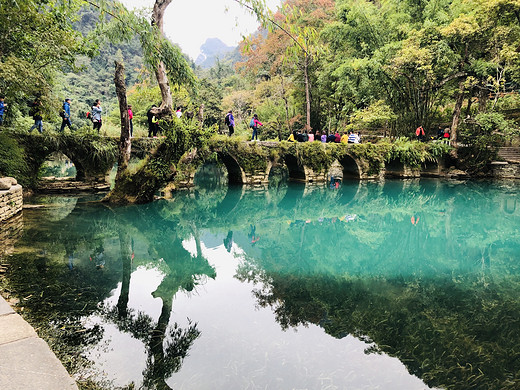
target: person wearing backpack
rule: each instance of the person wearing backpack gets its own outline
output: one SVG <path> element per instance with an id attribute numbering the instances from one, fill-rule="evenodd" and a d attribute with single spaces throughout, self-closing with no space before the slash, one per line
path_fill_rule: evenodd
<path id="1" fill-rule="evenodd" d="M 29 130 L 31 133 L 33 129 L 37 128 L 40 134 L 44 133 L 43 132 L 43 127 L 41 111 L 42 102 L 37 99 L 35 99 L 31 106 L 29 113 L 33 118 L 34 120 L 34 124 Z"/>
<path id="2" fill-rule="evenodd" d="M 153 122 L 154 115 L 152 112 L 153 109 L 157 107 L 155 104 L 147 111 L 146 116 L 147 114 L 148 130 L 148 138 L 152 137 L 152 136 L 154 132 L 155 125 Z"/>
<path id="3" fill-rule="evenodd" d="M 102 124 L 102 120 L 101 113 L 102 115 L 102 110 L 99 99 L 97 99 L 92 107 L 93 125 L 93 129 L 96 130 L 97 128 L 99 134 Z"/>
<path id="4" fill-rule="evenodd" d="M 229 131 L 229 136 L 231 137 L 234 133 L 234 124 L 235 126 L 234 118 L 232 112 L 232 110 L 230 110 L 226 116 L 225 119 L 225 123 L 228 127 Z"/>
<path id="5" fill-rule="evenodd" d="M 71 98 L 66 98 L 63 104 L 62 111 L 61 110 L 60 115 L 62 118 L 62 122 L 60 130 L 60 132 L 64 132 L 65 126 L 68 126 L 71 131 L 71 123 L 70 119 L 71 113 L 70 115 L 70 110 Z"/>
<path id="6" fill-rule="evenodd" d="M 256 115 L 255 113 L 254 115 L 250 122 L 250 126 L 252 129 L 252 137 L 251 141 L 255 140 L 255 136 L 257 141 L 258 139 L 258 126 L 263 126 L 263 125 L 258 119 L 257 113 Z"/>
<path id="7" fill-rule="evenodd" d="M 153 134 L 153 138 L 157 138 L 157 136 L 159 129 L 159 117 L 154 115 L 155 116 L 152 116 Z"/>

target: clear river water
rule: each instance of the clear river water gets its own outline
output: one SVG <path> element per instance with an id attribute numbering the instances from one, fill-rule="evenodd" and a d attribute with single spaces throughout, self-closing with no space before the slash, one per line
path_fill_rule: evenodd
<path id="1" fill-rule="evenodd" d="M 78 381 L 95 381 L 107 388 L 180 389 L 520 389 L 520 221 L 519 184 L 508 182 L 454 182 L 426 180 L 345 183 L 337 188 L 282 183 L 267 189 L 232 188 L 211 180 L 205 186 L 175 194 L 175 198 L 144 205 L 113 207 L 80 197 L 41 197 L 31 200 L 47 206 L 23 211 L 24 230 L 14 245 L 14 252 L 2 261 L 8 265 L 5 279 L 12 296 L 17 298 L 25 316 L 49 343 Z"/>

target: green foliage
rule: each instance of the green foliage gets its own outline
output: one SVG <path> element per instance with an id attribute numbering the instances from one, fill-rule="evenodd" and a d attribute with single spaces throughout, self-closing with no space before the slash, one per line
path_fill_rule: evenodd
<path id="1" fill-rule="evenodd" d="M 347 126 L 347 130 L 358 131 L 374 128 L 387 128 L 390 123 L 394 122 L 397 118 L 390 106 L 386 105 L 383 100 L 378 100 L 365 109 L 357 111 L 351 116 L 351 123 Z"/>
<path id="2" fill-rule="evenodd" d="M 411 167 L 417 168 L 427 161 L 432 161 L 436 158 L 429 153 L 429 144 L 416 141 L 410 141 L 404 138 L 399 138 L 390 145 L 389 152 L 386 159 L 387 161 L 396 160 L 400 161 L 402 163 Z"/>
<path id="3" fill-rule="evenodd" d="M 476 173 L 485 170 L 490 162 L 497 158 L 498 147 L 503 144 L 505 138 L 516 131 L 511 129 L 511 124 L 506 120 L 502 114 L 490 112 L 492 113 L 482 113 L 476 116 L 475 121 L 466 122 L 461 128 L 460 133 L 460 142 L 468 146 L 459 152 L 460 165 L 472 173 Z"/>
<path id="4" fill-rule="evenodd" d="M 233 138 L 225 137 L 221 137 L 212 138 L 210 145 L 212 149 L 234 156 L 241 167 L 246 173 L 254 174 L 256 170 L 263 171 L 266 169 L 268 160 L 268 153 L 265 148 L 260 147 L 257 143 L 248 143 L 235 137 Z"/>
<path id="5" fill-rule="evenodd" d="M 6 132 L 0 132 L 0 177 L 5 176 L 10 176 L 16 178 L 19 183 L 23 186 L 27 186 L 30 182 L 29 168 L 26 161 L 26 157 L 24 148 Z"/>
<path id="6" fill-rule="evenodd" d="M 280 94 L 271 93 L 269 98 L 277 109 L 265 110 L 263 114 L 286 134 L 290 128 L 289 120 L 305 114 L 303 71 L 306 59 L 311 59 L 308 69 L 312 100 L 311 109 L 311 122 L 314 130 L 342 131 L 347 125 L 366 134 L 380 128 L 387 128 L 393 136 L 410 136 L 415 128 L 421 124 L 427 130 L 453 120 L 453 106 L 460 94 L 460 85 L 466 87 L 461 98 L 468 101 L 467 114 L 473 114 L 478 108 L 469 104 L 479 96 L 479 111 L 485 111 L 490 105 L 492 110 L 509 110 L 517 106 L 516 90 L 520 58 L 516 49 L 520 42 L 520 29 L 516 15 L 520 12 L 517 4 L 512 2 L 470 0 L 465 2 L 458 1 L 402 3 L 396 0 L 376 3 L 364 0 L 306 1 L 293 0 L 285 2 L 281 10 L 274 15 L 266 10 L 264 2 L 251 0 L 246 2 L 266 27 L 273 26 L 272 18 L 285 32 L 271 28 L 264 36 L 252 36 L 243 46 L 246 57 L 240 68 L 251 78 L 256 78 L 257 83 L 249 89 L 259 91 L 258 84 L 272 81 L 281 74 L 287 80 L 284 94 L 290 115 L 281 111 Z M 331 3 L 335 5 L 335 17 L 328 16 Z M 492 104 L 486 105 L 487 96 L 491 96 Z M 280 120 L 282 113 L 289 118 Z"/>
<path id="7" fill-rule="evenodd" d="M 342 145 L 331 144 L 327 145 L 320 142 L 307 142 L 303 143 L 290 143 L 291 147 L 294 151 L 300 164 L 310 167 L 314 172 L 319 173 L 323 172 L 329 169 L 332 164 L 337 157 L 337 149 L 341 147 Z"/>
<path id="8" fill-rule="evenodd" d="M 0 80 L 0 95 L 5 95 L 9 110 L 6 116 L 7 124 L 11 124 L 21 116 L 27 113 L 27 103 L 37 96 L 43 101 L 47 112 L 50 106 L 50 102 L 54 100 L 54 83 L 57 72 L 65 66 L 73 66 L 76 55 L 90 53 L 88 45 L 83 36 L 72 28 L 72 23 L 77 17 L 76 13 L 79 8 L 78 2 L 71 2 L 64 6 L 59 2 L 43 2 L 31 0 L 20 2 L 8 0 L 0 2 L 0 66 L 2 73 Z"/>
<path id="9" fill-rule="evenodd" d="M 121 176 L 115 187 L 107 197 L 111 202 L 122 203 L 146 203 L 152 201 L 157 191 L 169 181 L 173 181 L 178 171 L 177 167 L 184 154 L 194 149 L 202 149 L 207 146 L 209 138 L 216 133 L 216 126 L 208 128 L 201 127 L 196 120 L 182 120 L 175 117 L 168 120 L 161 120 L 159 124 L 165 137 L 154 152 L 143 161 L 141 165 L 134 170 L 126 170 Z M 184 172 L 179 170 L 181 174 Z"/>
<path id="10" fill-rule="evenodd" d="M 351 146 L 350 150 L 352 154 L 362 159 L 368 163 L 368 167 L 367 172 L 370 175 L 378 175 L 381 171 L 384 165 L 387 160 L 389 152 L 391 145 L 385 142 L 374 144 L 369 143 L 359 144 L 355 144 Z"/>

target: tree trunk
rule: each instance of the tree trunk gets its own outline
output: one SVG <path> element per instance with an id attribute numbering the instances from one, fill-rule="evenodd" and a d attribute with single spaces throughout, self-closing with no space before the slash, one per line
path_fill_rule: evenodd
<path id="1" fill-rule="evenodd" d="M 284 81 L 283 75 L 280 75 L 281 82 L 281 86 L 282 98 L 284 100 L 285 110 L 286 124 L 288 129 L 290 133 L 292 132 L 289 120 L 289 111 L 288 100 L 286 94 L 284 83 L 283 79 Z"/>
<path id="2" fill-rule="evenodd" d="M 479 91 L 478 95 L 479 101 L 479 113 L 485 113 L 487 110 L 487 105 L 489 97 L 489 93 L 487 89 L 486 90 L 485 82 L 481 82 L 479 86 Z"/>
<path id="3" fill-rule="evenodd" d="M 455 147 L 455 156 L 456 154 L 456 150 L 458 146 L 457 143 L 457 134 L 463 102 L 464 100 L 465 84 L 465 80 L 461 80 L 459 83 L 459 91 L 456 102 L 453 114 L 452 120 L 450 140 L 451 146 Z"/>
<path id="4" fill-rule="evenodd" d="M 127 318 L 128 310 L 129 293 L 131 274 L 131 267 L 132 255 L 131 251 L 130 238 L 128 233 L 123 230 L 119 230 L 120 249 L 120 253 L 122 264 L 122 283 L 120 295 L 117 303 L 118 317 L 122 319 Z"/>
<path id="5" fill-rule="evenodd" d="M 116 183 L 120 178 L 122 173 L 127 169 L 130 158 L 131 146 L 128 109 L 126 93 L 124 66 L 121 62 L 115 61 L 115 76 L 114 80 L 116 89 L 116 93 L 119 101 L 119 105 L 121 121 L 121 132 L 119 146 L 118 167 L 116 177 Z"/>
<path id="6" fill-rule="evenodd" d="M 114 81 L 116 89 L 116 93 L 119 101 L 120 114 L 121 120 L 121 132 L 119 144 L 118 167 L 115 180 L 115 186 L 107 195 L 103 200 L 105 202 L 117 203 L 122 202 L 126 203 L 128 200 L 123 189 L 125 186 L 125 177 L 123 174 L 127 169 L 130 158 L 131 146 L 128 109 L 126 95 L 126 91 L 124 71 L 124 65 L 116 60 L 115 65 L 115 74 Z"/>
<path id="7" fill-rule="evenodd" d="M 309 131 L 312 129 L 311 126 L 311 105 L 310 88 L 310 84 L 308 72 L 309 62 L 309 58 L 307 54 L 305 52 L 304 57 L 304 78 L 305 84 L 306 106 L 306 130 Z"/>
<path id="8" fill-rule="evenodd" d="M 160 88 L 162 101 L 160 107 L 152 111 L 156 115 L 166 115 L 172 113 L 173 102 L 169 82 L 164 64 L 161 60 L 155 68 L 155 73 L 159 87 Z M 165 10 L 172 0 L 156 0 L 153 8 L 151 22 L 152 26 L 156 26 L 161 37 L 164 37 L 163 25 L 163 21 Z"/>
<path id="9" fill-rule="evenodd" d="M 470 117 L 471 115 L 471 108 L 473 101 L 474 89 L 471 89 L 469 92 L 468 101 L 466 109 L 466 117 Z"/>

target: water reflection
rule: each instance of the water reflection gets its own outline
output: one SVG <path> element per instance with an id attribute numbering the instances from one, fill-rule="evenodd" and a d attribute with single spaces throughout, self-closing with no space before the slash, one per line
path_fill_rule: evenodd
<path id="1" fill-rule="evenodd" d="M 375 183 L 346 183 L 338 189 L 298 185 L 276 186 L 262 192 L 222 186 L 176 194 L 175 199 L 141 206 L 111 208 L 78 200 L 66 216 L 56 220 L 44 210 L 25 211 L 25 231 L 17 246 L 17 254 L 10 258 L 9 282 L 31 317 L 58 345 L 57 350 L 80 359 L 68 363 L 72 371 L 103 354 L 103 345 L 125 334 L 140 343 L 140 376 L 121 368 L 101 367 L 118 387 L 134 383 L 145 388 L 169 389 L 180 382 L 198 388 L 244 388 L 244 378 L 256 378 L 252 388 L 324 387 L 361 388 L 376 384 L 383 388 L 425 388 L 411 376 L 405 378 L 397 370 L 386 378 L 380 369 L 388 360 L 372 361 L 373 367 L 357 367 L 353 376 L 344 372 L 344 352 L 327 346 L 318 356 L 330 370 L 330 383 L 317 381 L 323 374 L 302 378 L 298 369 L 279 371 L 275 366 L 299 357 L 300 365 L 310 370 L 319 366 L 313 357 L 301 358 L 302 349 L 288 349 L 264 362 L 244 356 L 239 364 L 231 357 L 247 344 L 256 345 L 258 337 L 290 344 L 291 336 L 283 330 L 305 326 L 322 330 L 314 345 L 318 347 L 335 340 L 353 345 L 352 335 L 365 343 L 365 353 L 398 358 L 410 372 L 430 386 L 454 388 L 515 388 L 520 384 L 518 350 L 520 272 L 518 260 L 520 211 L 516 209 L 517 186 L 484 183 L 450 184 L 434 180 Z M 133 278 L 145 270 L 157 272 L 156 287 L 134 299 L 144 303 L 132 305 Z M 265 309 L 258 323 L 266 334 L 226 337 L 230 328 L 243 329 L 256 326 L 249 319 L 258 316 L 248 311 L 256 305 Z M 206 355 L 215 348 L 227 362 L 211 361 L 219 369 L 208 373 Z M 272 327 L 267 313 L 273 312 L 279 331 Z M 364 358 L 358 353 L 350 358 L 361 362 Z M 234 320 L 219 326 L 226 315 Z M 263 355 L 252 347 L 251 356 Z M 233 305 L 233 312 L 218 305 Z M 216 306 L 222 311 L 210 317 Z"/>

